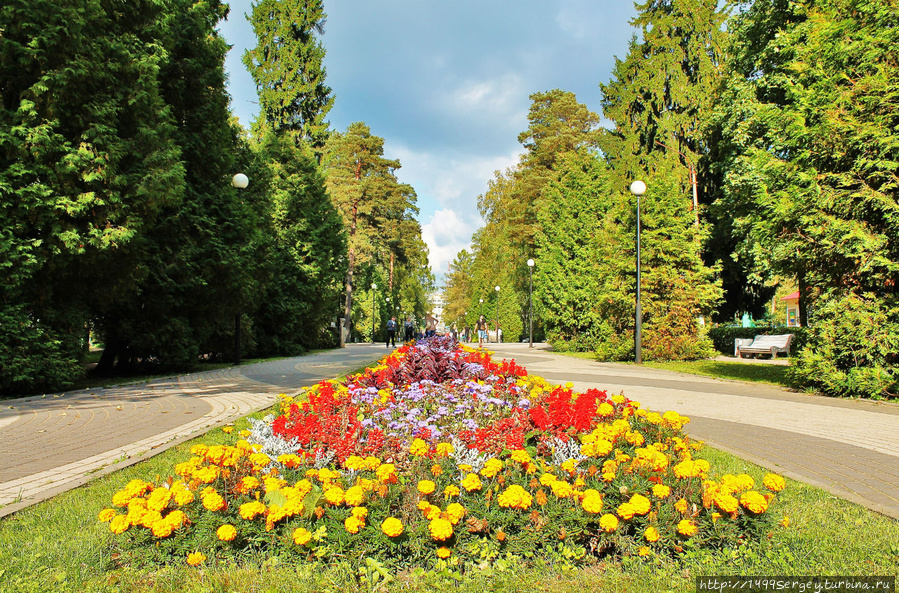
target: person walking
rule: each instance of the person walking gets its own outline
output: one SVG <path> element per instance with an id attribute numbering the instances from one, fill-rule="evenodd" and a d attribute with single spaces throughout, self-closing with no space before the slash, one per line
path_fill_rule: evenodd
<path id="1" fill-rule="evenodd" d="M 387 323 L 387 340 L 386 347 L 390 348 L 391 344 L 396 348 L 395 339 L 397 328 L 397 324 L 395 316 L 392 316 L 390 320 Z"/>
<path id="2" fill-rule="evenodd" d="M 405 342 L 411 341 L 414 337 L 414 328 L 413 319 L 410 315 L 405 322 L 404 325 Z"/>
<path id="3" fill-rule="evenodd" d="M 480 315 L 475 327 L 478 335 L 479 344 L 479 348 L 484 348 L 484 341 L 488 339 L 487 328 L 487 324 L 486 319 L 484 315 Z"/>

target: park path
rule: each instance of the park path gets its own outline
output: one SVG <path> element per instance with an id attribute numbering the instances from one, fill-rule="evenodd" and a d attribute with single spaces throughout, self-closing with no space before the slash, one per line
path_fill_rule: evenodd
<path id="1" fill-rule="evenodd" d="M 149 382 L 0 401 L 0 518 L 116 470 L 138 462 L 201 434 L 212 427 L 223 425 L 276 403 L 279 393 L 294 393 L 301 388 L 372 363 L 385 354 L 384 345 L 354 344 L 346 348 L 298 357 L 156 380 Z"/>
<path id="2" fill-rule="evenodd" d="M 594 387 L 638 401 L 646 408 L 658 411 L 674 410 L 692 419 L 684 429 L 692 437 L 787 476 L 822 488 L 833 494 L 899 520 L 899 403 L 839 399 L 799 393 L 760 384 L 700 377 L 634 365 L 603 363 L 549 353 L 542 344 L 532 349 L 526 344 L 489 344 L 496 357 L 514 359 L 531 373 L 557 383 L 572 382 L 578 392 Z"/>
<path id="3" fill-rule="evenodd" d="M 199 434 L 275 403 L 278 393 L 292 393 L 305 386 L 369 364 L 385 354 L 384 346 L 358 344 L 342 349 L 306 356 L 111 388 L 41 396 L 0 402 L 0 518 L 162 451 Z M 692 419 L 685 429 L 691 436 L 787 476 L 816 486 L 899 520 L 899 405 L 893 403 L 843 400 L 802 394 L 767 386 L 686 375 L 636 365 L 606 364 L 549 353 L 544 345 L 489 344 L 496 357 L 514 359 L 533 373 L 559 383 L 571 381 L 579 391 L 594 387 L 623 394 L 656 411 L 676 410 Z"/>

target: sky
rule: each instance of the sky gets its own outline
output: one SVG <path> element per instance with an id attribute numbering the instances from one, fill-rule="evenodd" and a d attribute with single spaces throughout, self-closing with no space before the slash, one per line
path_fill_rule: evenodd
<path id="1" fill-rule="evenodd" d="M 529 95 L 557 88 L 575 93 L 579 101 L 601 115 L 599 83 L 609 81 L 615 57 L 624 58 L 634 29 L 628 22 L 636 15 L 632 2 L 624 0 L 324 0 L 327 19 L 324 36 L 326 79 L 336 99 L 327 117 L 333 130 L 345 131 L 352 122 L 364 121 L 374 134 L 385 139 L 385 156 L 402 163 L 396 177 L 416 190 L 423 237 L 428 246 L 430 266 L 440 282 L 459 250 L 470 249 L 472 233 L 483 224 L 477 209 L 477 200 L 494 174 L 516 164 L 523 149 L 516 137 L 528 128 Z M 233 111 L 247 128 L 258 112 L 255 87 L 241 60 L 244 51 L 257 43 L 248 19 L 253 0 L 231 0 L 229 19 L 219 25 L 224 38 L 233 46 L 226 60 Z"/>

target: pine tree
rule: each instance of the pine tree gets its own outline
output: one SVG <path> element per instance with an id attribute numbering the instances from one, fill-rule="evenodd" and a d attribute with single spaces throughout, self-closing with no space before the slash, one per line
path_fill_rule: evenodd
<path id="1" fill-rule="evenodd" d="M 322 0 L 259 0 L 252 8 L 251 22 L 258 41 L 256 47 L 245 52 L 244 62 L 253 77 L 257 87 L 260 105 L 260 115 L 275 130 L 291 130 L 299 133 L 298 137 L 309 142 L 316 150 L 323 147 L 328 135 L 328 125 L 325 118 L 333 105 L 334 99 L 331 89 L 325 84 L 326 72 L 323 64 L 325 49 L 318 37 L 323 34 L 326 19 Z"/>

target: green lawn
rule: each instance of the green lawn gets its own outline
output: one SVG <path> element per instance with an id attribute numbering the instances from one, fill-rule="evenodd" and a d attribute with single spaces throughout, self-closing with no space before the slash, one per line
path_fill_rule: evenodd
<path id="1" fill-rule="evenodd" d="M 724 379 L 730 379 L 770 384 L 788 388 L 795 387 L 788 379 L 787 371 L 789 367 L 780 365 L 707 360 L 685 362 L 644 362 L 645 366 L 684 373 L 707 376 Z"/>
<path id="2" fill-rule="evenodd" d="M 389 575 L 394 581 L 382 590 L 430 591 L 451 588 L 458 591 L 543 591 L 560 592 L 607 591 L 635 592 L 658 591 L 694 592 L 694 577 L 701 575 L 896 575 L 899 571 L 899 522 L 874 513 L 808 485 L 791 481 L 774 508 L 790 517 L 790 527 L 774 529 L 763 541 L 712 551 L 689 551 L 677 558 L 609 558 L 590 567 L 568 572 L 552 566 L 528 566 L 512 563 L 504 567 L 474 568 L 462 575 L 416 570 Z M 131 479 L 157 480 L 171 473 L 175 463 L 188 459 L 189 449 L 195 442 L 226 443 L 232 438 L 215 429 L 205 436 L 174 448 L 148 460 L 0 520 L 0 592 L 94 591 L 187 592 L 214 591 L 355 591 L 366 588 L 357 580 L 359 565 L 301 563 L 250 555 L 239 565 L 211 565 L 201 569 L 173 566 L 150 570 L 138 570 L 116 564 L 116 546 L 107 526 L 97 521 L 97 513 L 109 504 L 112 494 Z M 747 472 L 760 482 L 765 470 L 731 455 L 706 447 L 699 455 L 709 460 L 716 474 Z M 248 424 L 244 419 L 235 424 L 238 430 Z"/>

